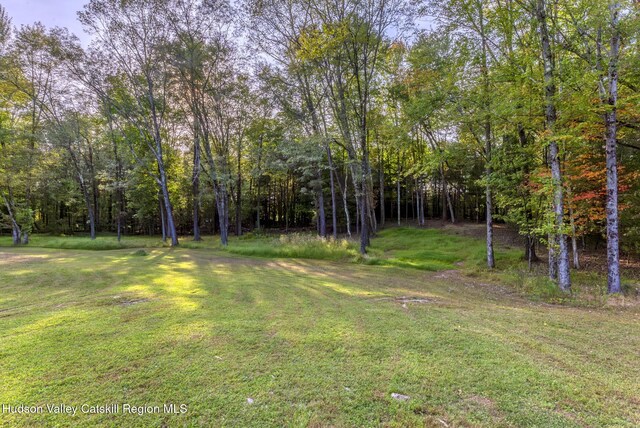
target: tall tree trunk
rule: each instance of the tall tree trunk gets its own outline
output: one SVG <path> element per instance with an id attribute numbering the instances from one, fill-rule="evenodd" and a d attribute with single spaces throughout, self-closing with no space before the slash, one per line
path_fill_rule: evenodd
<path id="1" fill-rule="evenodd" d="M 324 210 L 324 194 L 322 190 L 322 183 L 318 187 L 318 191 L 317 195 L 318 195 L 317 201 L 318 205 L 318 234 L 324 238 L 328 237 L 327 236 L 327 223 L 326 216 Z M 320 171 L 318 171 L 318 180 L 322 180 L 322 176 L 320 175 Z"/>
<path id="2" fill-rule="evenodd" d="M 216 193 L 216 202 L 217 206 L 218 216 L 221 238 L 221 242 L 224 246 L 228 245 L 228 231 L 229 227 L 228 204 L 228 195 L 226 189 L 223 184 L 218 186 Z"/>
<path id="3" fill-rule="evenodd" d="M 88 212 L 90 228 L 90 239 L 95 241 L 96 237 L 96 227 L 94 207 L 93 206 L 90 195 L 88 194 L 88 190 L 83 185 L 83 190 L 85 202 L 86 207 Z"/>
<path id="4" fill-rule="evenodd" d="M 117 236 L 117 241 L 119 242 L 121 241 L 122 233 L 122 212 L 120 208 L 120 206 L 118 206 L 118 210 L 116 222 Z"/>
<path id="5" fill-rule="evenodd" d="M 96 178 L 94 161 L 93 156 L 93 151 L 92 146 L 87 139 L 88 151 L 88 162 L 91 184 L 92 208 L 92 212 L 90 215 L 90 222 L 93 217 L 93 225 L 91 235 L 91 239 L 95 239 L 96 235 L 96 232 L 99 227 L 100 218 L 99 201 L 99 192 L 98 183 Z"/>
<path id="6" fill-rule="evenodd" d="M 420 180 L 419 183 L 419 218 L 420 226 L 424 226 L 425 224 L 425 220 L 424 203 L 425 193 L 423 184 Z"/>
<path id="7" fill-rule="evenodd" d="M 405 179 L 405 185 L 406 189 L 405 196 L 405 223 L 408 223 L 410 210 L 409 209 L 409 197 L 411 194 L 408 178 L 407 176 Z"/>
<path id="8" fill-rule="evenodd" d="M 367 218 L 368 207 L 366 194 L 367 190 L 365 173 L 366 169 L 365 161 L 363 159 L 362 166 L 363 170 L 361 179 L 360 212 L 360 254 L 366 254 L 366 248 L 369 243 L 369 226 Z"/>
<path id="9" fill-rule="evenodd" d="M 85 203 L 89 219 L 90 231 L 90 239 L 93 240 L 96 238 L 96 231 L 95 216 L 94 207 L 92 203 L 92 199 L 85 181 L 81 171 L 78 166 L 75 160 L 75 156 L 73 154 L 72 157 L 76 165 L 78 181 Z M 86 230 L 84 226 L 82 230 Z"/>
<path id="10" fill-rule="evenodd" d="M 214 190 L 214 206 L 212 212 L 212 235 L 215 236 L 217 227 L 216 228 L 217 220 L 217 213 L 218 209 L 217 198 L 216 192 Z"/>
<path id="11" fill-rule="evenodd" d="M 380 151 L 379 170 L 379 186 L 380 220 L 380 225 L 383 229 L 386 220 L 385 215 L 385 210 L 384 177 L 384 155 L 381 149 Z"/>
<path id="12" fill-rule="evenodd" d="M 291 210 L 292 200 L 294 198 L 289 196 L 289 175 L 287 175 L 287 178 L 285 184 L 285 232 L 288 232 L 290 221 Z M 292 186 L 293 188 L 293 184 L 292 182 Z"/>
<path id="13" fill-rule="evenodd" d="M 491 186 L 487 181 L 486 188 L 486 202 L 487 206 L 486 221 L 486 242 L 487 264 L 488 268 L 495 268 L 495 262 L 493 246 L 493 228 L 492 201 Z M 487 159 L 487 163 L 486 174 L 488 180 L 491 174 L 491 168 L 489 165 L 489 159 Z M 490 151 L 490 143 L 487 143 L 487 150 Z"/>
<path id="14" fill-rule="evenodd" d="M 493 244 L 493 216 L 492 193 L 490 181 L 492 172 L 491 162 L 492 154 L 491 127 L 490 98 L 487 58 L 487 45 L 486 36 L 484 33 L 484 21 L 482 15 L 482 8 L 480 8 L 483 45 L 483 61 L 484 93 L 486 114 L 485 123 L 485 151 L 486 161 L 485 166 L 486 188 L 486 244 L 487 266 L 489 269 L 495 268 L 495 262 Z"/>
<path id="15" fill-rule="evenodd" d="M 423 225 L 421 223 L 420 200 L 419 187 L 418 181 L 417 177 L 414 181 L 414 185 L 415 199 L 416 202 L 415 207 L 415 213 L 417 221 L 417 225 L 419 226 Z"/>
<path id="16" fill-rule="evenodd" d="M 548 250 L 549 278 L 554 281 L 558 280 L 558 253 L 557 249 L 558 245 L 557 236 L 555 233 L 550 232 L 548 235 Z"/>
<path id="17" fill-rule="evenodd" d="M 257 183 L 256 187 L 257 187 L 256 220 L 256 228 L 260 231 L 261 225 L 261 208 L 262 202 L 261 198 L 262 164 L 262 155 L 264 135 L 262 133 L 259 138 L 258 164 L 257 165 L 258 172 Z M 288 175 L 287 180 L 288 182 Z"/>
<path id="18" fill-rule="evenodd" d="M 528 268 L 531 272 L 533 262 L 539 260 L 535 249 L 536 243 L 535 236 L 530 233 L 526 235 L 525 246 L 525 258 L 528 262 Z"/>
<path id="19" fill-rule="evenodd" d="M 5 195 L 2 195 L 4 200 L 5 206 L 6 206 L 11 223 L 12 229 L 12 245 L 19 245 L 21 242 L 21 233 L 22 235 L 21 229 L 18 223 L 14 213 L 12 192 L 10 187 L 9 190 L 9 195 L 8 199 Z"/>
<path id="20" fill-rule="evenodd" d="M 453 224 L 456 222 L 455 218 L 454 206 L 451 200 L 451 197 L 449 192 L 447 192 L 446 195 L 447 200 L 447 204 L 449 207 L 449 211 L 452 225 Z"/>
<path id="21" fill-rule="evenodd" d="M 160 212 L 161 224 L 162 242 L 166 242 L 167 237 L 166 220 L 165 209 L 163 201 L 162 193 L 160 191 L 159 196 L 159 208 Z"/>
<path id="22" fill-rule="evenodd" d="M 416 191 L 417 211 L 418 225 L 422 227 L 424 223 L 423 206 L 423 200 L 422 187 L 421 183 L 419 179 L 416 179 Z"/>
<path id="23" fill-rule="evenodd" d="M 369 157 L 367 135 L 368 130 L 366 121 L 367 117 L 367 107 L 366 98 L 361 101 L 360 133 L 361 165 L 360 177 L 361 181 L 361 203 L 360 218 L 361 224 L 360 237 L 360 254 L 366 254 L 366 249 L 370 243 L 370 211 L 371 207 L 369 202 L 370 198 L 369 187 L 370 172 Z"/>
<path id="24" fill-rule="evenodd" d="M 414 178 L 412 185 L 413 189 L 412 190 L 412 201 L 411 199 L 412 207 L 411 211 L 412 213 L 412 220 L 415 220 L 416 225 L 419 225 L 419 221 L 418 192 L 416 183 L 416 179 Z"/>
<path id="25" fill-rule="evenodd" d="M 352 236 L 351 229 L 351 222 L 349 209 L 348 202 L 348 177 L 349 173 L 347 168 L 345 171 L 345 176 L 344 187 L 342 186 L 340 181 L 338 181 L 342 195 L 343 205 L 345 216 L 346 228 L 347 236 L 350 237 Z"/>
<path id="26" fill-rule="evenodd" d="M 440 173 L 442 180 L 443 199 L 442 212 L 442 222 L 445 222 L 447 215 L 446 213 L 448 205 L 451 223 L 455 223 L 455 216 L 453 204 L 451 200 L 450 192 L 448 191 L 446 179 L 445 177 L 443 164 L 441 161 L 440 166 Z"/>
<path id="27" fill-rule="evenodd" d="M 427 221 L 426 222 L 427 217 L 426 211 L 427 209 L 427 203 L 426 205 L 425 200 L 427 197 L 427 191 L 426 187 L 423 182 L 422 185 L 420 189 L 420 211 L 422 214 L 422 225 L 426 227 Z"/>
<path id="28" fill-rule="evenodd" d="M 370 239 L 371 234 L 375 234 L 378 229 L 377 218 L 376 219 L 375 207 L 374 194 L 373 175 L 371 169 L 371 165 L 368 161 L 368 169 L 366 173 L 367 195 L 367 216 L 369 223 L 369 234 L 367 238 L 367 246 L 369 245 Z"/>
<path id="29" fill-rule="evenodd" d="M 442 195 L 441 200 L 442 204 L 441 209 L 442 207 L 442 211 L 441 220 L 443 224 L 446 221 L 447 217 L 447 204 L 448 194 L 446 182 L 444 175 L 442 171 L 442 164 L 440 167 L 441 174 L 442 188 Z"/>
<path id="30" fill-rule="evenodd" d="M 610 45 L 608 73 L 607 104 L 608 109 L 605 114 L 605 144 L 606 148 L 607 194 L 606 207 L 607 232 L 608 293 L 621 293 L 619 258 L 618 193 L 617 158 L 616 147 L 617 141 L 617 99 L 618 65 L 620 42 L 619 17 L 620 5 L 619 1 L 612 0 L 609 5 L 610 17 L 610 22 L 612 33 Z"/>
<path id="31" fill-rule="evenodd" d="M 327 142 L 326 149 L 327 153 L 330 176 L 331 205 L 332 213 L 332 235 L 334 240 L 338 239 L 337 238 L 337 213 L 336 196 L 334 178 L 334 173 L 335 173 L 332 159 L 331 148 Z"/>
<path id="32" fill-rule="evenodd" d="M 29 144 L 28 153 L 26 181 L 25 196 L 26 208 L 30 210 L 32 195 L 31 189 L 32 181 L 32 167 L 34 164 L 34 160 L 36 145 L 36 136 L 38 125 L 40 121 L 40 113 L 36 113 L 38 101 L 37 98 L 32 96 L 31 102 L 32 104 L 31 130 L 31 134 L 28 139 Z M 21 231 L 21 243 L 26 246 L 29 242 L 29 231 L 23 227 Z"/>
<path id="33" fill-rule="evenodd" d="M 257 189 L 257 193 L 256 214 L 256 229 L 260 230 L 261 228 L 261 206 L 262 202 L 261 201 L 261 191 L 260 182 L 259 184 L 260 179 L 258 179 Z"/>
<path id="34" fill-rule="evenodd" d="M 164 201 L 164 205 L 166 220 L 166 231 L 171 240 L 172 247 L 179 245 L 176 228 L 174 220 L 172 205 L 170 199 L 168 187 L 168 182 L 164 162 L 160 124 L 157 113 L 152 80 L 147 75 L 147 81 L 148 91 L 147 96 L 149 100 L 150 110 L 153 127 L 153 141 L 156 146 L 152 148 L 157 163 L 158 173 L 157 181 Z"/>
<path id="35" fill-rule="evenodd" d="M 554 188 L 555 238 L 558 244 L 557 265 L 558 284 L 561 290 L 568 292 L 571 286 L 570 270 L 567 240 L 564 231 L 564 211 L 563 188 L 558 144 L 553 135 L 556 118 L 556 111 L 555 98 L 556 94 L 555 77 L 555 63 L 551 47 L 547 21 L 546 0 L 537 0 L 536 17 L 539 23 L 544 67 L 545 99 L 545 117 L 547 128 L 552 134 L 552 139 L 549 144 L 549 151 L 551 167 L 551 172 Z M 550 263 L 552 262 L 552 249 L 556 247 L 550 245 Z M 550 277 L 553 270 L 550 264 Z"/>
<path id="36" fill-rule="evenodd" d="M 576 227 L 574 219 L 574 214 L 573 209 L 571 205 L 569 205 L 569 213 L 571 232 L 571 242 L 572 246 L 573 266 L 575 270 L 580 269 L 579 256 L 577 241 L 576 231 Z"/>
<path id="37" fill-rule="evenodd" d="M 241 157 L 242 145 L 240 140 L 238 147 L 237 162 L 236 195 L 235 226 L 236 232 L 236 236 L 242 235 L 242 186 L 241 163 Z"/>
<path id="38" fill-rule="evenodd" d="M 398 173 L 398 175 L 396 183 L 397 206 L 397 223 L 399 227 L 401 224 L 401 192 L 400 177 L 400 173 Z"/>
<path id="39" fill-rule="evenodd" d="M 200 213 L 200 173 L 201 165 L 200 146 L 198 134 L 196 131 L 196 136 L 194 140 L 194 157 L 192 177 L 193 215 L 193 237 L 194 241 L 200 241 L 201 237 L 199 213 Z"/>
<path id="40" fill-rule="evenodd" d="M 116 200 L 117 208 L 116 227 L 118 243 L 120 242 L 122 235 L 122 218 L 124 211 L 124 193 L 122 188 L 123 170 L 122 161 L 120 158 L 118 150 L 118 145 L 116 140 L 113 136 L 114 130 L 111 116 L 109 114 L 108 119 L 108 124 L 113 146 L 113 150 L 115 162 Z"/>
<path id="41" fill-rule="evenodd" d="M 12 244 L 15 245 L 20 245 L 21 243 L 20 236 L 21 238 L 21 231 L 19 227 L 16 223 L 12 224 Z"/>
<path id="42" fill-rule="evenodd" d="M 100 229 L 100 212 L 99 193 L 99 189 L 97 180 L 95 176 L 96 175 L 92 175 L 92 188 L 93 202 L 94 224 L 94 237 L 96 232 Z"/>
<path id="43" fill-rule="evenodd" d="M 161 191 L 163 196 L 166 219 L 166 223 L 167 233 L 171 240 L 171 245 L 176 246 L 179 244 L 177 236 L 177 233 L 173 215 L 173 211 L 169 195 L 166 173 L 164 170 L 164 165 L 160 163 L 159 167 L 160 171 L 160 183 Z"/>
<path id="44" fill-rule="evenodd" d="M 66 145 L 66 149 L 69 154 L 76 173 L 76 176 L 78 184 L 82 193 L 89 218 L 90 228 L 90 237 L 93 241 L 96 237 L 96 226 L 94 206 L 95 198 L 95 193 L 93 202 L 89 192 L 89 188 L 85 180 L 82 167 L 76 154 L 72 149 L 70 145 Z"/>
<path id="45" fill-rule="evenodd" d="M 358 192 L 358 188 L 355 182 L 354 184 L 355 204 L 356 209 L 355 220 L 356 235 L 360 237 L 360 213 L 361 207 L 360 198 L 357 193 Z"/>

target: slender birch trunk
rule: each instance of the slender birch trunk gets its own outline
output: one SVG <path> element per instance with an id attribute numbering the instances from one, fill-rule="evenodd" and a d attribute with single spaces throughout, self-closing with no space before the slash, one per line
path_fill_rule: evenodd
<path id="1" fill-rule="evenodd" d="M 617 101 L 618 65 L 620 45 L 619 15 L 620 7 L 620 1 L 614 0 L 609 3 L 610 23 L 612 32 L 610 44 L 608 74 L 607 98 L 606 102 L 608 109 L 605 114 L 605 136 L 607 183 L 606 218 L 607 222 L 606 231 L 607 235 L 608 293 L 621 293 L 619 249 L 618 186 L 617 165 Z"/>
<path id="2" fill-rule="evenodd" d="M 484 129 L 485 133 L 485 153 L 486 159 L 485 168 L 486 190 L 485 188 L 486 198 L 486 246 L 487 264 L 488 268 L 495 268 L 495 262 L 493 246 L 493 215 L 492 192 L 490 181 L 492 172 L 491 163 L 492 149 L 491 132 L 491 106 L 488 65 L 488 53 L 487 38 L 484 21 L 483 6 L 482 1 L 479 5 L 480 34 L 482 41 L 482 64 L 483 90 L 485 121 Z"/>
<path id="3" fill-rule="evenodd" d="M 555 63 L 552 50 L 547 23 L 546 0 L 537 0 L 536 17 L 539 23 L 544 67 L 545 99 L 545 119 L 548 131 L 552 133 L 551 140 L 549 144 L 549 151 L 554 192 L 553 204 L 554 208 L 554 228 L 558 251 L 557 256 L 557 275 L 559 288 L 564 291 L 571 291 L 571 282 L 567 240 L 564 231 L 564 202 L 563 187 L 558 144 L 553 137 L 553 133 L 557 114 L 555 100 L 556 93 L 555 78 Z M 552 277 L 554 261 L 552 257 L 552 246 L 550 241 L 550 251 L 549 255 L 550 265 L 550 277 Z"/>

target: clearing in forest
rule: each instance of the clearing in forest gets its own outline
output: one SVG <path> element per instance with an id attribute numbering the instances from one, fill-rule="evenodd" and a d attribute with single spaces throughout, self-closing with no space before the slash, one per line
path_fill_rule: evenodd
<path id="1" fill-rule="evenodd" d="M 32 415 L 0 414 L 3 425 L 112 426 L 404 426 L 638 426 L 640 422 L 640 365 L 640 312 L 637 305 L 581 308 L 531 302 L 508 288 L 450 269 L 438 272 L 394 266 L 374 266 L 337 261 L 246 257 L 208 249 L 147 248 L 144 253 L 126 249 L 99 252 L 40 248 L 1 248 L 0 253 L 0 403 L 38 405 L 61 403 L 75 406 L 120 404 L 119 414 L 87 414 L 78 409 L 76 416 L 44 412 Z M 123 412 L 123 405 L 157 405 L 163 411 L 141 415 Z M 163 404 L 187 404 L 184 414 L 165 414 Z"/>

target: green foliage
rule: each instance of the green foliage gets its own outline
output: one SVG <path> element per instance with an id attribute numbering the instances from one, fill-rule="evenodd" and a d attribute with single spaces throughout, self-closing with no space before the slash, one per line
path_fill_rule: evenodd
<path id="1" fill-rule="evenodd" d="M 544 235 L 541 231 L 543 227 L 544 212 L 548 210 L 548 199 L 546 195 L 551 194 L 550 190 L 541 191 L 542 186 L 538 175 L 542 166 L 531 160 L 539 159 L 535 155 L 538 148 L 522 129 L 520 138 L 506 135 L 501 145 L 494 149 L 491 164 L 494 172 L 491 176 L 489 182 L 495 193 L 495 200 L 500 210 L 495 217 L 508 223 L 515 224 L 522 235 L 529 236 Z"/>
<path id="2" fill-rule="evenodd" d="M 30 234 L 32 232 L 34 223 L 34 213 L 32 209 L 28 208 L 20 208 L 16 210 L 16 221 L 20 224 L 21 232 Z"/>

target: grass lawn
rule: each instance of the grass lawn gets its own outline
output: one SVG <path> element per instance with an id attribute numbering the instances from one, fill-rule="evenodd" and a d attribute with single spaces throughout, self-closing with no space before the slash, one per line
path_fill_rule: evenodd
<path id="1" fill-rule="evenodd" d="M 213 249 L 239 255 L 272 258 L 293 258 L 349 261 L 358 261 L 367 264 L 407 267 L 433 271 L 456 268 L 465 265 L 469 267 L 484 266 L 485 248 L 484 241 L 456 235 L 437 229 L 419 229 L 408 227 L 394 227 L 380 232 L 372 242 L 368 256 L 364 259 L 359 256 L 359 244 L 355 236 L 353 240 L 341 239 L 337 241 L 323 240 L 314 235 L 294 233 L 285 235 L 255 235 L 250 233 L 238 238 L 234 236 L 230 236 L 230 245 L 224 249 L 216 238 L 207 237 L 199 242 L 195 242 L 189 237 L 180 237 L 180 247 L 192 249 Z M 125 236 L 119 243 L 115 236 L 99 236 L 93 241 L 84 236 L 65 236 L 31 235 L 29 247 L 88 250 L 107 250 L 137 248 L 159 248 L 168 247 L 168 243 L 164 243 L 156 236 Z M 496 253 L 497 261 L 512 264 L 519 260 L 521 255 L 519 250 L 509 250 L 499 249 Z M 0 237 L 0 247 L 12 247 L 10 236 Z"/>
<path id="2" fill-rule="evenodd" d="M 82 238 L 34 237 L 32 247 L 0 249 L 0 403 L 15 405 L 69 404 L 74 406 L 120 404 L 119 414 L 77 414 L 73 416 L 45 413 L 30 415 L 0 413 L 1 426 L 259 426 L 436 426 L 528 426 L 640 426 L 640 310 L 638 304 L 579 307 L 534 302 L 513 291 L 465 270 L 481 263 L 483 242 L 429 230 L 391 229 L 372 242 L 371 257 L 360 261 L 351 242 L 324 243 L 304 236 L 237 239 L 224 252 L 211 240 L 174 249 L 161 246 L 156 238 L 127 238 L 119 245 L 114 238 L 100 238 L 97 244 Z M 123 404 L 137 405 L 187 404 L 185 414 L 156 413 L 141 415 L 121 412 Z M 515 264 L 517 251 L 500 251 L 497 260 Z M 83 251 L 91 248 L 120 248 L 107 251 Z M 392 398 L 394 393 L 410 397 L 403 401 Z"/>

